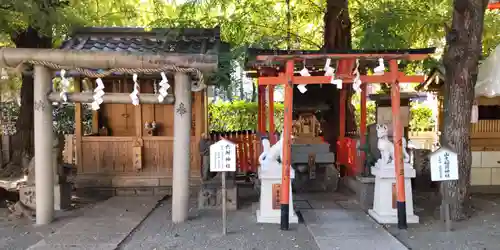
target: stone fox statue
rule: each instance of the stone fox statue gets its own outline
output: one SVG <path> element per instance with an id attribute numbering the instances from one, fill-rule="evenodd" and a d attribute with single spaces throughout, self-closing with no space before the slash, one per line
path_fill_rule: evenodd
<path id="1" fill-rule="evenodd" d="M 383 124 L 377 124 L 376 127 L 378 140 L 377 143 L 377 148 L 379 149 L 381 156 L 380 160 L 381 160 L 383 164 L 388 164 L 393 162 L 394 160 L 394 145 L 388 138 L 388 129 L 387 125 Z M 405 163 L 409 162 L 410 158 L 406 150 L 407 144 L 406 140 L 403 136 L 402 140 L 402 144 L 404 160 Z"/>
<path id="2" fill-rule="evenodd" d="M 272 146 L 271 147 L 270 142 L 268 138 L 266 137 L 262 139 L 262 143 L 263 151 L 259 157 L 259 162 L 261 166 L 265 166 L 269 165 L 266 163 L 275 162 L 280 163 L 283 156 L 282 148 L 283 146 L 283 134 L 281 134 L 280 139 L 277 143 Z"/>

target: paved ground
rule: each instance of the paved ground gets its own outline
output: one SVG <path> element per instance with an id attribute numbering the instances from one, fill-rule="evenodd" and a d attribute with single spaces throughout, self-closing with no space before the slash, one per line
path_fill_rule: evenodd
<path id="1" fill-rule="evenodd" d="M 500 249 L 500 196 L 473 195 L 472 198 L 475 211 L 471 218 L 465 221 L 454 223 L 455 231 L 451 232 L 445 232 L 443 224 L 439 220 L 439 214 L 437 208 L 439 204 L 439 196 L 428 194 L 416 195 L 416 212 L 420 217 L 421 223 L 417 225 L 410 225 L 407 231 L 398 230 L 396 226 L 387 227 L 391 232 L 411 249 L 418 250 L 496 250 Z"/>
<path id="2" fill-rule="evenodd" d="M 163 202 L 123 244 L 119 249 L 130 250 L 142 249 L 147 250 L 173 249 L 186 250 L 210 249 L 217 250 L 288 250 L 292 249 L 319 250 L 314 240 L 304 224 L 291 225 L 291 231 L 279 231 L 279 225 L 273 224 L 256 224 L 255 209 L 245 201 L 241 210 L 228 213 L 228 235 L 222 236 L 221 211 L 199 211 L 193 208 L 190 212 L 190 220 L 184 224 L 174 225 L 171 221 L 171 200 L 163 201 Z M 197 207 L 194 199 L 191 203 L 191 207 Z"/>
<path id="3" fill-rule="evenodd" d="M 143 220 L 155 207 L 162 197 L 122 197 L 113 197 L 101 203 L 86 211 L 80 216 L 72 220 L 52 234 L 39 241 L 38 243 L 28 248 L 29 250 L 80 249 L 85 249 L 114 250 Z"/>
<path id="4" fill-rule="evenodd" d="M 315 194 L 303 195 L 297 199 L 303 201 L 298 204 L 306 202 L 310 205 L 310 209 L 302 209 L 301 213 L 306 224 L 309 230 L 315 239 L 317 244 L 321 250 L 330 250 L 334 249 L 343 250 L 406 250 L 407 248 L 387 231 L 368 216 L 365 212 L 361 210 L 356 202 L 346 193 L 339 192 L 334 194 Z"/>
<path id="5" fill-rule="evenodd" d="M 294 203 L 304 218 L 305 224 L 292 225 L 290 231 L 279 231 L 279 225 L 271 224 L 257 224 L 255 216 L 255 206 L 248 206 L 248 202 L 256 201 L 244 196 L 243 209 L 229 213 L 228 222 L 228 229 L 229 233 L 226 237 L 221 235 L 222 224 L 220 219 L 221 211 L 199 211 L 193 208 L 190 212 L 190 220 L 185 224 L 175 225 L 171 223 L 171 206 L 170 201 L 164 201 L 119 248 L 124 250 L 147 249 L 211 249 L 215 250 L 224 249 L 243 250 L 286 249 L 329 250 L 333 249 L 348 250 L 382 249 L 387 250 L 403 250 L 408 249 L 365 214 L 349 196 L 341 193 L 333 194 L 317 194 L 297 196 Z M 196 207 L 194 199 L 190 207 Z"/>
<path id="6" fill-rule="evenodd" d="M 76 211 L 67 216 L 68 217 L 59 216 L 59 220 L 48 226 L 43 226 L 35 227 L 31 221 L 23 219 L 16 221 L 8 221 L 5 216 L 8 214 L 7 209 L 0 209 L 0 249 L 5 250 L 17 250 L 26 249 L 54 232 L 61 227 L 71 219 L 81 213 L 81 211 Z"/>
<path id="7" fill-rule="evenodd" d="M 51 225 L 45 226 L 34 226 L 32 221 L 27 219 L 23 219 L 12 221 L 7 220 L 8 212 L 6 208 L 0 208 L 0 249 L 5 250 L 17 250 L 26 249 L 53 233 L 70 221 L 75 218 L 82 215 L 86 209 L 90 209 L 96 201 L 92 199 L 90 200 L 80 200 L 73 204 L 78 208 L 67 211 L 60 211 L 56 212 L 56 220 Z"/>
<path id="8" fill-rule="evenodd" d="M 305 224 L 293 225 L 290 231 L 279 231 L 279 225 L 256 224 L 253 204 L 255 197 L 243 197 L 242 210 L 229 213 L 228 229 L 229 235 L 221 237 L 220 211 L 203 212 L 192 209 L 190 213 L 190 221 L 181 225 L 172 225 L 171 220 L 171 200 L 164 200 L 151 212 L 159 198 L 147 197 L 116 197 L 96 205 L 91 205 L 84 209 L 70 211 L 57 214 L 58 220 L 50 226 L 34 227 L 29 220 L 10 222 L 0 215 L 0 249 L 39 249 L 116 249 L 145 249 L 211 249 L 216 250 L 231 249 L 254 250 L 305 249 L 309 250 L 336 249 L 359 250 L 372 249 L 382 245 L 384 250 L 403 249 L 394 239 L 388 238 L 386 233 L 365 214 L 361 212 L 358 205 L 349 194 L 340 192 L 332 194 L 312 194 L 295 196 L 295 204 L 305 220 Z M 407 231 L 398 230 L 394 225 L 386 228 L 410 249 L 428 250 L 496 250 L 500 249 L 500 215 L 499 211 L 500 196 L 473 196 L 476 211 L 471 219 L 454 224 L 456 230 L 450 233 L 444 232 L 434 208 L 438 203 L 435 197 L 427 195 L 416 195 L 416 212 L 420 217 L 422 223 L 418 225 L 411 225 Z M 193 200 L 191 207 L 197 207 Z M 0 208 L 0 213 L 6 212 Z"/>

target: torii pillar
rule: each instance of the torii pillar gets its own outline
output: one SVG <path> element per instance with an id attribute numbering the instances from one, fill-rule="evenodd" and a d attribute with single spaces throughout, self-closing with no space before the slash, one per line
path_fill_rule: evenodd
<path id="1" fill-rule="evenodd" d="M 173 173 L 172 196 L 172 221 L 175 223 L 180 223 L 186 221 L 188 217 L 189 205 L 189 188 L 190 166 L 190 149 L 192 109 L 191 90 L 191 84 L 189 76 L 186 73 L 178 72 L 175 75 L 175 86 L 174 93 L 175 99 L 174 114 L 174 138 L 173 161 Z"/>
<path id="2" fill-rule="evenodd" d="M 52 108 L 52 104 L 48 101 L 47 94 L 52 90 L 52 78 L 50 69 L 41 65 L 34 65 L 34 126 L 35 174 L 36 224 L 41 225 L 45 225 L 51 223 L 54 217 L 54 176 L 52 152 L 53 135 Z"/>

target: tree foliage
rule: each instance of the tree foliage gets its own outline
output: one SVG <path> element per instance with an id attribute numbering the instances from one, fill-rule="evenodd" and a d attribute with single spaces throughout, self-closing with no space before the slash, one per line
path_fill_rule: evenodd
<path id="1" fill-rule="evenodd" d="M 239 100 L 241 101 L 225 102 L 220 101 L 209 105 L 208 113 L 209 121 L 209 131 L 227 132 L 234 131 L 255 130 L 257 129 L 258 113 L 258 105 L 254 102 L 247 102 Z M 281 131 L 282 126 L 284 105 L 276 102 L 274 106 L 275 114 L 274 119 L 276 128 Z"/>

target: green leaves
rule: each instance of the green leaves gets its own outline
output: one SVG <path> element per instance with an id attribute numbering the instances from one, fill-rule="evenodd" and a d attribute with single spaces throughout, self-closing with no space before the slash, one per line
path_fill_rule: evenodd
<path id="1" fill-rule="evenodd" d="M 429 131 L 435 126 L 436 122 L 435 118 L 434 120 L 432 109 L 427 106 L 425 106 L 421 104 L 416 103 L 412 103 L 410 111 L 411 115 L 410 123 L 410 127 L 412 131 Z"/>
<path id="2" fill-rule="evenodd" d="M 232 131 L 253 130 L 257 130 L 258 112 L 258 106 L 256 102 L 235 101 L 231 102 L 219 102 L 221 101 L 209 105 L 208 115 L 209 117 L 209 131 L 227 132 Z M 434 127 L 436 121 L 433 118 L 432 109 L 421 104 L 413 103 L 410 109 L 411 116 L 410 125 L 412 131 L 426 131 Z M 275 112 L 275 126 L 278 130 L 282 128 L 284 106 L 280 103 L 274 103 Z M 376 122 L 375 118 L 376 108 L 374 101 L 369 101 L 367 104 L 367 124 L 371 124 Z M 355 95 L 353 101 L 356 109 L 355 114 L 356 124 L 360 124 L 360 112 L 359 95 Z"/>
<path id="3" fill-rule="evenodd" d="M 217 102 L 209 105 L 208 113 L 209 119 L 209 131 L 221 131 L 227 132 L 232 131 L 253 130 L 257 130 L 258 112 L 258 106 L 256 102 L 235 101 L 231 102 Z M 282 127 L 284 104 L 276 103 L 274 104 L 275 112 L 274 120 L 276 129 L 280 129 Z"/>

